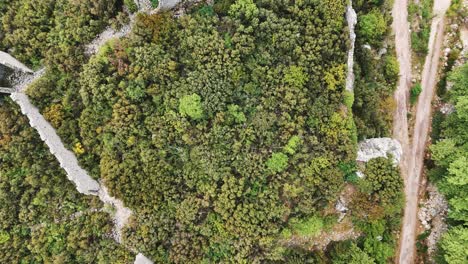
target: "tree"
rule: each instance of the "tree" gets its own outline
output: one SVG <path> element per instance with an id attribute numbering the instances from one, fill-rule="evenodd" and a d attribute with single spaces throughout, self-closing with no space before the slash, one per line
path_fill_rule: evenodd
<path id="1" fill-rule="evenodd" d="M 385 205 L 390 206 L 399 203 L 399 198 L 401 198 L 403 185 L 403 181 L 400 176 L 398 168 L 394 165 L 391 159 L 384 158 L 380 157 L 380 158 L 371 159 L 366 165 L 364 183 L 363 181 L 364 190 L 369 191 L 375 200 Z"/>
<path id="2" fill-rule="evenodd" d="M 270 159 L 267 160 L 266 164 L 269 169 L 273 172 L 277 172 L 277 173 L 281 172 L 286 169 L 286 168 L 288 165 L 288 156 L 282 153 L 273 153 Z"/>
<path id="3" fill-rule="evenodd" d="M 182 115 L 186 115 L 196 120 L 203 118 L 203 112 L 200 95 L 195 94 L 191 94 L 193 95 L 187 95 L 182 97 L 179 101 L 179 111 Z"/>
<path id="4" fill-rule="evenodd" d="M 382 13 L 378 9 L 374 9 L 366 14 L 360 17 L 358 24 L 360 31 L 359 31 L 366 40 L 372 44 L 375 44 L 381 39 L 387 28 L 385 19 Z"/>
<path id="5" fill-rule="evenodd" d="M 297 135 L 293 136 L 289 139 L 287 144 L 283 149 L 284 152 L 291 155 L 295 154 L 298 148 L 302 143 L 302 139 L 298 136 Z"/>
<path id="6" fill-rule="evenodd" d="M 366 252 L 361 249 L 354 243 L 348 243 L 344 242 L 345 246 L 337 245 L 333 250 L 333 263 L 336 264 L 376 264 L 373 258 L 369 256 Z"/>
<path id="7" fill-rule="evenodd" d="M 468 257 L 468 253 L 466 250 L 466 246 L 468 243 L 468 228 L 460 226 L 449 230 L 442 238 L 440 245 L 443 250 L 443 256 L 446 262 L 452 264 L 461 264 L 466 263 Z"/>

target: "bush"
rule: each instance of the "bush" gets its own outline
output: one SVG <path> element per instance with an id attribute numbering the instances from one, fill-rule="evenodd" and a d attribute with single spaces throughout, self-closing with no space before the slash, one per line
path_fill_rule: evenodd
<path id="1" fill-rule="evenodd" d="M 311 217 L 301 221 L 294 219 L 291 220 L 291 232 L 296 235 L 306 237 L 314 236 L 318 234 L 323 230 L 324 224 L 323 219 L 317 216 L 313 216 Z"/>
<path id="2" fill-rule="evenodd" d="M 134 13 L 134 12 L 138 11 L 138 8 L 134 1 L 135 0 L 124 0 L 124 5 L 128 8 L 130 12 Z"/>
<path id="3" fill-rule="evenodd" d="M 385 19 L 383 15 L 379 10 L 375 9 L 365 15 L 361 16 L 361 18 L 358 22 L 360 34 L 371 44 L 376 44 L 382 37 L 386 31 L 387 25 Z"/>
<path id="4" fill-rule="evenodd" d="M 388 82 L 394 83 L 397 82 L 399 74 L 399 64 L 395 56 L 391 55 L 387 56 L 386 55 L 385 64 L 385 76 Z"/>
<path id="5" fill-rule="evenodd" d="M 420 83 L 416 83 L 411 89 L 410 92 L 410 100 L 411 104 L 414 104 L 416 101 L 418 97 L 422 91 L 422 87 Z"/>
<path id="6" fill-rule="evenodd" d="M 159 0 L 150 0 L 153 8 L 157 8 L 159 5 Z"/>

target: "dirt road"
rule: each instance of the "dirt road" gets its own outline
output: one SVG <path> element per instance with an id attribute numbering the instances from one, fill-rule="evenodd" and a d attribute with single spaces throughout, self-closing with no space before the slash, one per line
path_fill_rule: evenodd
<path id="1" fill-rule="evenodd" d="M 407 168 L 405 180 L 405 190 L 406 202 L 402 229 L 400 241 L 400 246 L 398 263 L 405 264 L 414 263 L 415 247 L 415 236 L 417 220 L 418 201 L 418 197 L 420 178 L 422 170 L 426 143 L 429 129 L 431 113 L 431 104 L 437 80 L 437 72 L 440 59 L 444 33 L 444 15 L 450 4 L 450 0 L 435 0 L 433 12 L 435 16 L 432 21 L 431 28 L 431 33 L 428 47 L 429 51 L 425 63 L 422 75 L 422 83 L 423 90 L 418 99 L 415 122 L 414 133 L 409 154 L 406 159 L 406 164 Z"/>
<path id="2" fill-rule="evenodd" d="M 393 134 L 393 138 L 397 139 L 401 144 L 403 149 L 403 157 L 400 163 L 401 172 L 406 181 L 407 161 L 406 157 L 408 157 L 409 151 L 408 121 L 407 118 L 407 96 L 411 80 L 411 60 L 410 39 L 409 24 L 407 18 L 407 0 L 395 0 L 392 12 L 393 16 L 393 30 L 395 34 L 395 46 L 400 69 L 400 76 L 398 86 L 394 96 L 395 101 L 397 105 L 394 115 Z"/>

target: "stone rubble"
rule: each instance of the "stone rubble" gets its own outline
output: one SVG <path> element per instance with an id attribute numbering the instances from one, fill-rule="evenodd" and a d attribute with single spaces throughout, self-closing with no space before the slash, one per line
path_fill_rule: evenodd
<path id="1" fill-rule="evenodd" d="M 123 227 L 127 224 L 128 220 L 132 214 L 132 212 L 129 208 L 125 207 L 122 201 L 110 196 L 106 187 L 101 183 L 101 187 L 98 193 L 98 197 L 99 197 L 101 201 L 114 207 L 116 211 L 114 215 L 114 229 L 113 233 L 114 238 L 118 243 L 122 243 L 122 232 Z"/>
<path id="2" fill-rule="evenodd" d="M 153 9 L 152 4 L 150 0 L 134 0 L 135 3 L 140 13 L 141 12 L 149 12 Z M 163 2 L 161 1 L 160 1 L 158 2 Z"/>
<path id="3" fill-rule="evenodd" d="M 440 108 L 440 112 L 445 115 L 448 115 L 454 112 L 455 110 L 455 106 L 449 103 L 443 103 Z"/>
<path id="4" fill-rule="evenodd" d="M 348 210 L 347 204 L 344 198 L 345 197 L 340 196 L 335 205 L 335 210 L 340 214 L 338 220 L 338 222 L 341 222 L 343 220 L 347 213 L 349 209 Z"/>
<path id="5" fill-rule="evenodd" d="M 448 209 L 448 205 L 447 201 L 443 195 L 439 193 L 435 185 L 429 184 L 426 190 L 428 191 L 429 197 L 423 204 L 423 206 L 419 209 L 418 216 L 421 223 L 425 230 L 430 230 L 430 234 L 426 240 L 428 248 L 428 254 L 431 255 L 434 253 L 437 248 L 437 243 L 441 237 L 447 230 L 447 224 L 445 223 L 445 219 L 447 215 Z"/>

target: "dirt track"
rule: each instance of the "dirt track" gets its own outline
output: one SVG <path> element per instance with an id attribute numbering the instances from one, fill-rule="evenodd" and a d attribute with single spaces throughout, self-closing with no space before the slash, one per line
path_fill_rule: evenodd
<path id="1" fill-rule="evenodd" d="M 400 242 L 400 246 L 398 263 L 405 264 L 414 263 L 415 247 L 415 234 L 417 221 L 418 197 L 420 178 L 423 166 L 423 162 L 428 132 L 431 119 L 431 104 L 437 80 L 437 73 L 443 40 L 444 32 L 444 14 L 450 4 L 450 0 L 435 0 L 433 12 L 435 16 L 432 21 L 431 28 L 431 33 L 428 47 L 429 51 L 425 63 L 422 75 L 422 83 L 423 90 L 418 99 L 413 139 L 411 145 L 405 148 L 407 156 L 402 165 L 402 169 L 407 168 L 403 173 L 405 180 L 405 190 L 406 202 Z M 398 101 L 397 112 L 395 116 L 395 124 L 399 124 L 394 129 L 395 137 L 398 139 L 399 134 L 407 134 L 408 129 L 403 127 L 405 122 L 407 127 L 407 120 L 401 121 L 401 112 L 406 113 L 406 109 L 400 108 L 400 105 L 407 105 Z M 399 43 L 398 36 L 396 39 L 396 47 L 400 46 L 400 52 L 405 54 L 410 52 L 409 45 L 407 51 L 403 50 L 405 43 Z M 395 33 L 409 28 L 402 25 L 394 25 Z M 407 0 L 399 1 L 397 0 L 394 6 L 406 4 Z M 400 66 L 401 71 L 406 69 L 406 65 Z M 400 6 L 400 10 L 406 10 L 406 6 L 404 7 Z M 399 131 L 395 131 L 397 129 L 406 130 L 403 132 Z M 398 16 L 398 12 L 394 12 L 394 16 Z M 401 87 L 398 87 L 397 94 L 399 93 Z M 398 19 L 395 23 L 400 23 Z"/>
<path id="2" fill-rule="evenodd" d="M 393 16 L 393 30 L 395 34 L 395 46 L 400 69 L 400 76 L 398 86 L 394 96 L 395 101 L 397 105 L 394 115 L 393 133 L 393 137 L 401 143 L 403 150 L 403 157 L 400 163 L 401 173 L 406 181 L 407 163 L 407 159 L 409 151 L 408 121 L 407 118 L 407 96 L 411 80 L 411 56 L 410 43 L 409 24 L 407 20 L 407 0 L 395 0 L 392 12 Z"/>

